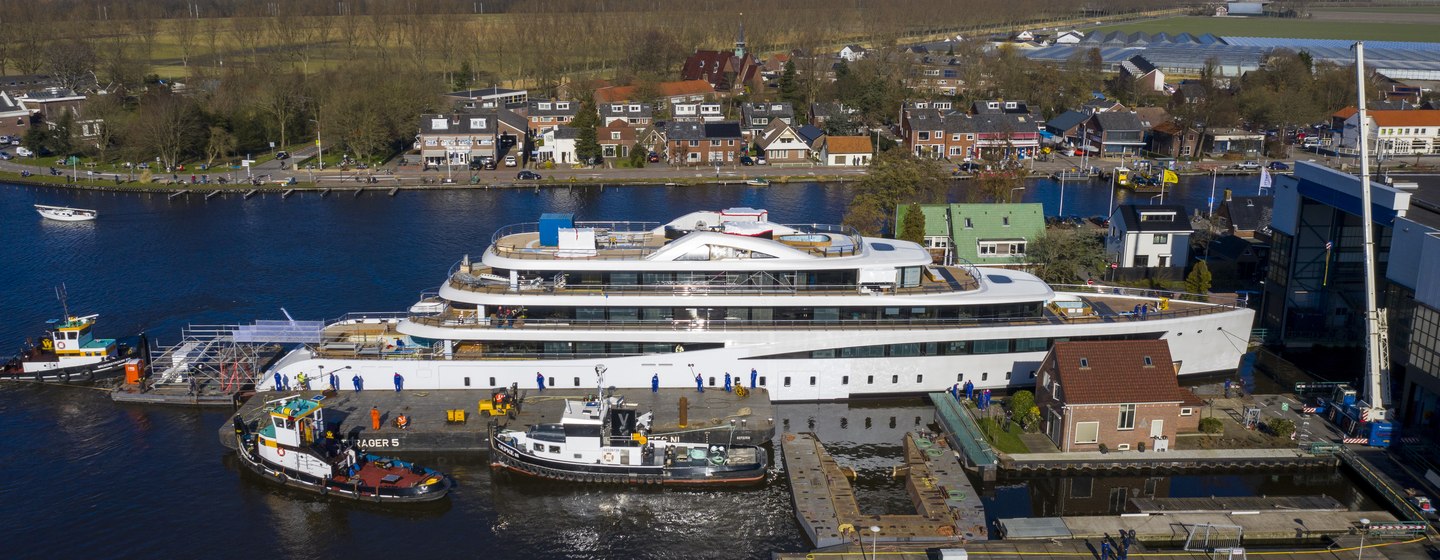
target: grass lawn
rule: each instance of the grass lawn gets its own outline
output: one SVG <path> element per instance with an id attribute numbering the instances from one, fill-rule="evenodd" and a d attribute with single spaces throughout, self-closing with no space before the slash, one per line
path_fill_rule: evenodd
<path id="1" fill-rule="evenodd" d="M 977 423 L 986 436 L 991 445 L 996 449 L 1005 453 L 1029 453 L 1030 451 L 1020 438 L 1021 430 L 1017 423 L 1012 422 L 1008 431 L 1002 429 L 992 418 L 979 418 Z"/>
<path id="2" fill-rule="evenodd" d="M 1328 12 L 1359 13 L 1395 13 L 1440 14 L 1440 6 L 1401 6 L 1397 7 L 1328 7 L 1312 9 L 1311 12 L 1319 13 Z"/>
<path id="3" fill-rule="evenodd" d="M 1209 33 L 1219 36 L 1245 36 L 1319 39 L 1406 41 L 1433 42 L 1439 37 L 1435 25 L 1421 24 L 1365 23 L 1276 18 L 1224 18 L 1188 16 L 1101 27 L 1096 31 L 1121 31 L 1130 32 L 1141 31 L 1151 33 L 1164 32 L 1174 34 L 1188 32 L 1196 35 Z"/>

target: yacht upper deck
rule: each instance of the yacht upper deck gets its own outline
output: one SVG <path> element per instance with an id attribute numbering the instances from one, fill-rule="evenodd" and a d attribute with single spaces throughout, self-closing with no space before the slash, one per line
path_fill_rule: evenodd
<path id="1" fill-rule="evenodd" d="M 681 229 L 674 225 L 651 222 L 598 221 L 594 222 L 574 222 L 553 240 L 547 239 L 546 224 L 537 222 L 515 224 L 498 229 L 492 237 L 490 249 L 496 256 L 517 259 L 552 260 L 644 260 L 653 257 L 679 238 L 694 232 L 714 232 L 745 238 L 748 242 L 738 243 L 723 256 L 728 259 L 807 257 L 814 258 L 847 257 L 862 254 L 865 242 L 857 230 L 847 226 L 823 224 L 774 224 L 767 222 L 723 222 L 712 226 Z"/>

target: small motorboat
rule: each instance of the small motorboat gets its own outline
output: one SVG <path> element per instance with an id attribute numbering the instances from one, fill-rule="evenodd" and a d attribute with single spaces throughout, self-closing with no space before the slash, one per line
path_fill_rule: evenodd
<path id="1" fill-rule="evenodd" d="M 41 216 L 48 219 L 67 222 L 90 221 L 97 218 L 98 212 L 95 210 L 43 205 L 36 204 L 34 207 Z"/>
<path id="2" fill-rule="evenodd" d="M 298 396 L 290 396 L 265 402 L 258 429 L 251 430 L 249 424 L 237 415 L 233 420 L 237 441 L 237 454 L 248 469 L 280 485 L 327 496 L 377 503 L 427 502 L 441 499 L 447 495 L 453 484 L 449 477 L 437 471 L 397 459 L 377 456 L 366 453 L 353 443 L 344 443 L 327 437 L 320 396 L 309 399 Z"/>
<path id="3" fill-rule="evenodd" d="M 132 352 L 128 347 L 118 344 L 115 339 L 94 338 L 93 329 L 98 315 L 76 317 L 67 315 L 66 319 L 47 320 L 48 330 L 37 344 L 29 344 L 17 355 L 0 367 L 0 380 L 54 382 L 83 382 L 118 374 L 124 370 Z"/>
<path id="4" fill-rule="evenodd" d="M 745 180 L 745 184 L 750 186 L 763 187 L 769 186 L 771 183 L 768 179 L 758 177 Z"/>
<path id="5" fill-rule="evenodd" d="M 648 435 L 650 424 L 649 414 L 639 414 L 635 408 L 625 405 L 622 399 L 614 396 L 576 401 L 567 400 L 560 424 L 536 424 L 524 430 L 496 430 L 492 436 L 492 467 L 541 478 L 577 482 L 628 484 L 699 485 L 754 484 L 765 480 L 769 459 L 765 450 L 756 446 L 729 445 L 722 443 L 680 443 L 674 437 Z"/>

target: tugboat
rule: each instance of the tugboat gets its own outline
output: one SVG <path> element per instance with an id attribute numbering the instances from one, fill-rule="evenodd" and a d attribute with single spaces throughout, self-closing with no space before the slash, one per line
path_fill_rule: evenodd
<path id="1" fill-rule="evenodd" d="M 342 444 L 326 431 L 321 403 L 322 396 L 306 399 L 296 395 L 266 402 L 263 406 L 262 426 L 254 432 L 238 415 L 233 421 L 238 441 L 237 452 L 243 464 L 252 471 L 278 484 L 318 494 L 369 502 L 384 503 L 427 502 L 445 498 L 453 482 L 443 473 L 397 459 L 371 455 L 351 444 Z"/>
<path id="2" fill-rule="evenodd" d="M 37 345 L 29 344 L 0 368 L 0 380 L 83 382 L 118 374 L 125 368 L 131 350 L 114 339 L 100 339 L 94 337 L 92 330 L 98 315 L 90 315 L 81 317 L 69 316 L 67 311 L 66 318 L 47 321 L 48 329 Z"/>
<path id="3" fill-rule="evenodd" d="M 614 396 L 576 401 L 567 400 L 560 424 L 536 424 L 523 431 L 509 430 L 492 432 L 492 466 L 535 477 L 574 482 L 683 485 L 725 485 L 758 483 L 764 480 L 769 465 L 766 451 L 758 447 L 709 443 L 680 443 L 665 437 L 648 437 L 650 413 L 639 415 L 635 408 L 625 406 L 622 399 Z"/>

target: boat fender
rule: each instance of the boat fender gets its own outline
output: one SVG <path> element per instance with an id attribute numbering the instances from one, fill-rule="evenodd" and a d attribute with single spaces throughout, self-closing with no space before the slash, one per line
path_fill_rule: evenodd
<path id="1" fill-rule="evenodd" d="M 289 478 L 285 473 L 281 472 L 277 472 L 277 477 L 279 481 L 283 484 L 288 484 Z"/>

